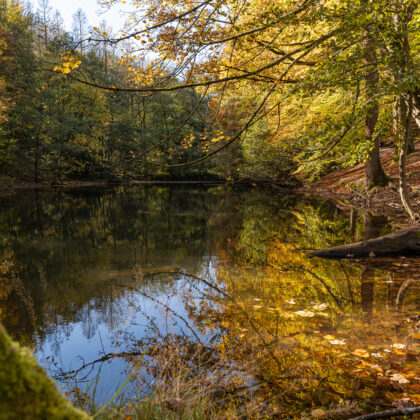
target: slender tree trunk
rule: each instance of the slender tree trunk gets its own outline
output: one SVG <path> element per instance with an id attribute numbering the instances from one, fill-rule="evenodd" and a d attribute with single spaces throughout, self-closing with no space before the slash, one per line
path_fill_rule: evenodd
<path id="1" fill-rule="evenodd" d="M 142 116 L 141 127 L 144 131 L 146 128 L 146 106 L 145 99 L 143 96 L 142 101 Z"/>
<path id="2" fill-rule="evenodd" d="M 408 104 L 403 131 L 402 140 L 399 157 L 399 191 L 402 203 L 405 209 L 413 221 L 419 218 L 419 216 L 415 211 L 409 199 L 407 194 L 406 179 L 406 161 L 408 152 L 411 128 L 411 124 L 413 109 L 413 96 L 411 92 L 409 95 Z"/>
<path id="3" fill-rule="evenodd" d="M 47 17 L 45 11 L 44 12 L 44 24 L 43 29 L 44 35 L 43 33 L 44 43 L 44 48 L 46 49 L 48 45 L 48 32 L 47 21 Z"/>
<path id="4" fill-rule="evenodd" d="M 134 121 L 135 117 L 135 113 L 134 100 L 134 96 L 132 93 L 130 96 L 130 113 L 132 121 Z"/>
<path id="5" fill-rule="evenodd" d="M 108 56 L 107 45 L 108 44 L 104 43 L 104 63 L 105 71 L 105 75 L 108 75 Z"/>
<path id="6" fill-rule="evenodd" d="M 81 21 L 79 21 L 79 27 L 80 41 L 84 40 L 82 39 L 83 37 L 82 32 L 83 30 Z M 83 42 L 80 42 L 80 51 L 82 55 L 83 53 Z"/>
<path id="7" fill-rule="evenodd" d="M 404 100 L 403 95 L 400 95 L 395 98 L 393 108 L 393 133 L 396 138 L 401 137 L 401 125 L 402 127 L 401 121 L 404 121 L 407 112 L 408 106 L 408 102 L 406 98 Z M 413 136 L 411 134 L 409 137 L 408 154 L 415 151 L 414 140 Z M 414 106 L 414 100 L 413 105 L 412 118 L 414 121 L 414 115 L 415 111 Z M 399 155 L 398 145 L 396 147 Z"/>
<path id="8" fill-rule="evenodd" d="M 420 128 L 420 88 L 416 88 L 413 99 L 413 120 L 417 128 Z"/>
<path id="9" fill-rule="evenodd" d="M 354 242 L 355 238 L 356 230 L 357 215 L 357 210 L 356 210 L 352 208 L 350 212 L 350 236 L 352 241 Z"/>
<path id="10" fill-rule="evenodd" d="M 39 180 L 39 167 L 40 139 L 43 122 L 44 117 L 41 108 L 38 131 L 36 132 L 35 143 L 35 149 L 34 170 L 34 181 L 36 184 Z"/>
<path id="11" fill-rule="evenodd" d="M 379 136 L 375 134 L 376 126 L 379 114 L 379 105 L 376 96 L 379 78 L 377 66 L 377 59 L 376 46 L 373 37 L 372 31 L 370 27 L 366 27 L 364 31 L 364 39 L 363 43 L 364 55 L 364 64 L 367 70 L 365 76 L 366 95 L 370 101 L 367 107 L 365 122 L 365 134 L 367 142 L 371 145 L 366 164 L 366 184 L 368 188 L 379 186 L 384 186 L 388 184 L 388 180 L 386 175 L 383 170 L 380 158 L 379 147 L 380 149 L 380 141 Z M 363 3 L 368 7 L 370 0 L 363 0 Z"/>
<path id="12" fill-rule="evenodd" d="M 38 169 L 39 151 L 39 135 L 36 136 L 35 152 L 34 171 L 34 182 L 37 183 L 38 181 Z"/>
<path id="13" fill-rule="evenodd" d="M 400 146 L 399 159 L 399 190 L 401 201 L 405 209 L 413 221 L 420 217 L 413 208 L 408 196 L 406 182 L 406 165 L 407 155 L 410 149 L 411 135 L 411 126 L 413 118 L 415 101 L 415 86 L 411 86 L 398 96 L 397 101 L 399 111 L 396 116 L 397 118 L 393 125 L 397 128 L 396 135 Z M 414 67 L 410 53 L 410 45 L 408 37 L 408 25 L 413 15 L 416 6 L 414 4 L 408 5 L 401 1 L 398 4 L 398 8 L 394 16 L 394 28 L 395 32 L 394 39 L 392 43 L 394 64 L 395 67 L 394 78 L 398 85 L 403 85 L 406 76 Z"/>

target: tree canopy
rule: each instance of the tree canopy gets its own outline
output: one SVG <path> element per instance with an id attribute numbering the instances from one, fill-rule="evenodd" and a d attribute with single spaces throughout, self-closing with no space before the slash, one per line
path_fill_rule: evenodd
<path id="1" fill-rule="evenodd" d="M 16 2 L 2 2 L 4 49 L 13 25 L 21 25 L 19 36 L 9 43 L 20 42 L 26 48 L 11 48 L 3 74 L 2 106 L 4 141 L 2 160 L 25 159 L 33 165 L 34 178 L 38 180 L 40 171 L 52 178 L 105 173 L 110 177 L 144 178 L 167 176 L 172 178 L 214 176 L 235 180 L 315 179 L 334 169 L 365 162 L 367 187 L 386 185 L 389 180 L 380 163 L 380 146 L 392 142 L 400 156 L 401 197 L 411 216 L 415 217 L 406 196 L 405 175 L 405 157 L 412 146 L 412 124 L 419 124 L 419 31 L 418 1 L 409 0 L 307 0 L 285 1 L 246 0 L 130 1 L 126 24 L 116 31 L 105 23 L 91 29 L 82 10 L 73 15 L 73 33 L 63 31 L 59 14 L 53 14 L 47 0 L 42 0 L 36 13 L 26 10 Z M 118 0 L 102 0 L 104 9 L 128 3 Z M 30 120 L 43 122 L 34 131 Z M 25 86 L 23 91 L 13 92 L 19 82 Z M 9 74 L 11 62 L 20 71 Z"/>

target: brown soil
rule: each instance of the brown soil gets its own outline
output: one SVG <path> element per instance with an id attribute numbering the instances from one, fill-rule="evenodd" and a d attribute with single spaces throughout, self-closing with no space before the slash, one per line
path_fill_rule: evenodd
<path id="1" fill-rule="evenodd" d="M 389 217 L 398 226 L 403 226 L 411 222 L 402 205 L 398 191 L 398 162 L 394 162 L 395 150 L 393 147 L 383 147 L 380 152 L 382 164 L 385 171 L 391 179 L 389 186 L 385 188 L 375 188 L 367 194 L 364 187 L 365 166 L 361 164 L 348 168 L 338 170 L 324 176 L 319 182 L 313 183 L 304 187 L 303 191 L 340 202 L 341 206 L 359 209 L 364 208 L 368 208 L 377 214 L 383 214 Z M 420 141 L 415 144 L 415 151 L 408 156 L 407 167 L 407 176 L 409 195 L 416 210 L 420 213 Z"/>

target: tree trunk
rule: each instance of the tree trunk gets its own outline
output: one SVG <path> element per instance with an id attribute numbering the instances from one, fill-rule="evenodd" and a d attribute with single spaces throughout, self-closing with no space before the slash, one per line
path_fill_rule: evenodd
<path id="1" fill-rule="evenodd" d="M 396 135 L 400 147 L 399 158 L 399 191 L 402 204 L 412 220 L 415 220 L 418 216 L 412 206 L 408 197 L 406 183 L 406 161 L 410 146 L 411 136 L 411 125 L 414 112 L 414 104 L 416 93 L 416 88 L 412 85 L 405 88 L 405 92 L 402 92 L 397 99 L 398 112 L 396 114 L 396 119 L 393 126 L 397 128 Z M 391 57 L 394 63 L 394 80 L 400 86 L 404 84 L 407 77 L 414 70 L 414 64 L 410 52 L 410 45 L 408 37 L 408 25 L 416 8 L 416 4 L 405 4 L 401 0 L 397 5 L 396 11 L 394 15 L 394 28 L 395 32 L 393 36 L 392 49 L 393 53 Z"/>
<path id="2" fill-rule="evenodd" d="M 415 89 L 413 100 L 413 122 L 416 124 L 417 128 L 420 128 L 420 89 L 418 88 Z"/>
<path id="3" fill-rule="evenodd" d="M 357 210 L 356 210 L 352 208 L 350 212 L 350 236 L 352 241 L 356 240 L 355 239 L 356 232 L 357 214 Z"/>
<path id="4" fill-rule="evenodd" d="M 402 141 L 399 158 L 399 191 L 401 199 L 402 204 L 412 220 L 416 220 L 419 216 L 415 211 L 409 199 L 407 194 L 406 181 L 406 162 L 409 145 L 410 136 L 411 128 L 411 123 L 413 108 L 413 95 L 410 93 L 409 95 L 407 111 L 406 110 L 405 121 L 403 131 Z"/>
<path id="5" fill-rule="evenodd" d="M 381 163 L 380 158 L 380 143 L 379 136 L 375 135 L 374 133 L 379 112 L 378 104 L 376 102 L 369 110 L 365 122 L 365 128 L 366 138 L 369 143 L 372 143 L 371 148 L 368 154 L 368 158 L 366 162 L 366 183 L 368 190 L 376 186 L 385 186 L 388 184 L 388 180 Z"/>
<path id="6" fill-rule="evenodd" d="M 365 80 L 366 94 L 370 101 L 367 107 L 365 121 L 365 134 L 367 142 L 370 144 L 370 149 L 366 163 L 366 184 L 368 189 L 377 186 L 384 186 L 388 184 L 388 180 L 386 175 L 383 170 L 381 163 L 379 150 L 380 146 L 380 141 L 379 136 L 375 134 L 375 130 L 379 114 L 379 105 L 376 97 L 379 78 L 377 66 L 377 58 L 376 47 L 371 29 L 368 25 L 364 31 L 364 39 L 363 43 L 364 55 L 364 64 L 366 68 Z M 367 9 L 370 2 L 370 0 L 362 0 Z"/>
<path id="7" fill-rule="evenodd" d="M 37 183 L 38 181 L 38 169 L 39 151 L 39 135 L 36 136 L 35 152 L 34 171 L 34 182 Z"/>
<path id="8" fill-rule="evenodd" d="M 399 95 L 394 99 L 393 110 L 393 134 L 395 138 L 400 138 L 403 124 L 401 121 L 404 121 L 407 112 L 408 106 L 408 100 L 403 98 L 403 95 Z M 409 137 L 408 154 L 409 154 L 415 151 L 414 138 L 411 134 Z M 399 147 L 401 142 L 399 142 L 396 148 L 399 156 Z M 413 121 L 414 119 L 414 101 L 413 103 Z"/>

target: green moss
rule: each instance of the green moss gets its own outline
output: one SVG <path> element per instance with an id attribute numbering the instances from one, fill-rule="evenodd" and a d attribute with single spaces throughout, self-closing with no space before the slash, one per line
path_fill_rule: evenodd
<path id="1" fill-rule="evenodd" d="M 47 419 L 62 420 L 66 419 L 87 420 L 92 418 L 82 411 L 73 407 L 71 403 L 59 392 L 53 381 L 39 365 L 29 350 L 12 341 L 1 324 L 0 326 L 0 420 L 17 419 L 26 420 Z"/>

